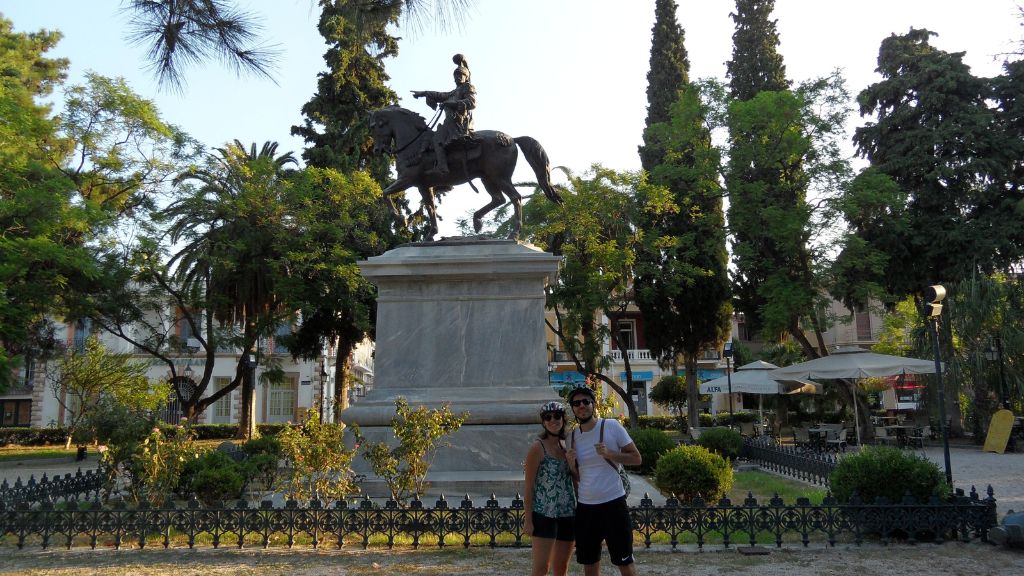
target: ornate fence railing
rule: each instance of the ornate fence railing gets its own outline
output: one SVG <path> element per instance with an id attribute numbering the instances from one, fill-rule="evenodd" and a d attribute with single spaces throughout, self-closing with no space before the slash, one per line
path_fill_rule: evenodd
<path id="1" fill-rule="evenodd" d="M 836 454 L 826 453 L 790 446 L 780 445 L 768 436 L 757 438 L 745 439 L 740 456 L 765 468 L 774 472 L 794 477 L 798 479 L 822 485 L 828 485 L 829 477 L 837 465 L 838 460 Z"/>
<path id="2" fill-rule="evenodd" d="M 0 502 L 5 502 L 9 504 L 20 502 L 38 502 L 46 500 L 54 501 L 88 499 L 92 496 L 98 496 L 103 483 L 102 477 L 95 469 L 84 472 L 79 468 L 75 474 L 68 473 L 63 476 L 48 477 L 45 473 L 38 481 L 33 476 L 23 482 L 20 477 L 11 485 L 5 478 L 0 484 Z"/>
<path id="3" fill-rule="evenodd" d="M 85 502 L 0 503 L 0 543 L 46 547 L 103 546 L 209 546 L 266 547 L 275 544 L 321 546 L 387 546 L 401 545 L 524 546 L 523 503 L 518 497 L 505 507 L 492 497 L 480 508 L 467 498 L 454 508 L 442 498 L 430 509 L 417 500 L 404 507 L 392 501 L 379 504 L 370 500 L 338 501 L 328 506 L 314 500 L 304 507 L 292 502 L 279 508 L 266 501 L 256 508 L 242 501 L 234 505 L 206 507 L 195 500 L 182 507 L 171 505 L 155 508 L 145 503 L 133 508 L 121 503 L 106 507 L 97 500 Z M 737 506 L 725 499 L 710 507 L 697 500 L 685 506 L 672 499 L 657 507 L 647 496 L 630 510 L 636 536 L 646 544 L 695 544 L 702 549 L 707 544 L 775 544 L 850 541 L 860 544 L 868 537 L 932 541 L 986 539 L 988 529 L 996 525 L 995 500 L 990 487 L 982 500 L 973 488 L 967 497 L 961 491 L 949 501 L 863 503 L 855 499 L 843 505 L 828 496 L 820 506 L 801 499 L 788 505 L 776 497 L 764 503 L 750 497 Z"/>

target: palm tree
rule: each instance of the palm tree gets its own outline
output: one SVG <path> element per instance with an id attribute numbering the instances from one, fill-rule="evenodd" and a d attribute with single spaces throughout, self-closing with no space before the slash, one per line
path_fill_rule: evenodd
<path id="1" fill-rule="evenodd" d="M 186 195 L 166 208 L 163 215 L 171 221 L 169 231 L 171 244 L 182 246 L 171 258 L 169 263 L 183 286 L 206 294 L 205 305 L 213 311 L 214 318 L 223 323 L 241 327 L 241 336 L 236 343 L 245 352 L 239 360 L 234 381 L 216 397 L 229 392 L 241 383 L 245 409 L 240 418 L 240 435 L 250 437 L 254 391 L 253 372 L 245 361 L 261 335 L 270 334 L 284 314 L 274 285 L 275 267 L 281 260 L 281 234 L 286 233 L 286 213 L 283 208 L 282 195 L 288 173 L 285 166 L 297 163 L 291 152 L 276 156 L 277 143 L 267 142 L 258 152 L 254 143 L 248 153 L 237 139 L 210 156 L 205 167 L 193 169 L 176 177 L 177 184 L 194 182 L 199 185 L 186 188 Z"/>

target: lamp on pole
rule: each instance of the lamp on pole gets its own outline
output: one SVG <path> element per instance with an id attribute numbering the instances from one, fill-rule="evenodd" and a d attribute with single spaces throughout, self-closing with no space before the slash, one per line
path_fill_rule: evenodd
<path id="1" fill-rule="evenodd" d="M 941 372 L 941 356 L 938 335 L 938 325 L 942 310 L 942 303 L 947 293 L 942 285 L 934 285 L 926 288 L 924 292 L 926 318 L 932 333 L 934 354 L 935 370 L 938 386 L 938 395 L 940 418 L 940 424 L 943 442 L 945 472 L 947 483 L 952 487 L 952 481 L 948 434 L 948 427 L 945 404 L 945 385 Z"/>
<path id="2" fill-rule="evenodd" d="M 734 403 L 731 382 L 731 366 L 730 362 L 733 354 L 732 347 L 732 341 L 730 340 L 724 343 L 723 354 L 726 360 L 727 368 L 727 385 L 729 398 L 730 418 L 730 426 L 734 420 Z"/>

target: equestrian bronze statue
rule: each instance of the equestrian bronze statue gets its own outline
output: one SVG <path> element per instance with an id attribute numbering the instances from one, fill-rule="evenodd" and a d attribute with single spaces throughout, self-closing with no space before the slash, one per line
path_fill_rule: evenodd
<path id="1" fill-rule="evenodd" d="M 390 106 L 374 111 L 369 118 L 370 133 L 374 140 L 374 153 L 388 152 L 396 157 L 397 180 L 383 191 L 384 197 L 401 226 L 407 226 L 405 219 L 396 207 L 390 196 L 412 187 L 418 188 L 422 201 L 421 206 L 429 221 L 427 236 L 431 239 L 438 233 L 434 192 L 446 191 L 457 185 L 480 179 L 491 198 L 489 203 L 474 213 L 473 220 L 474 231 L 480 233 L 484 215 L 510 201 L 514 210 L 510 239 L 518 239 L 522 224 L 521 196 L 511 181 L 520 149 L 535 173 L 539 187 L 551 201 L 561 204 L 562 200 L 552 185 L 548 157 L 541 145 L 529 136 L 511 137 L 501 132 L 488 130 L 473 131 L 472 112 L 476 104 L 476 91 L 469 82 L 469 70 L 464 57 L 458 53 L 452 60 L 458 65 L 454 73 L 456 88 L 450 92 L 415 91 L 414 97 L 426 97 L 428 105 L 446 113 L 445 121 L 435 134 L 423 117 L 402 107 Z"/>

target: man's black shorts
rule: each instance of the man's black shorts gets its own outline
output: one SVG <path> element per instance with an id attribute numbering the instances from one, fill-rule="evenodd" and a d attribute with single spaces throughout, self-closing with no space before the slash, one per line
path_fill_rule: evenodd
<path id="1" fill-rule="evenodd" d="M 561 541 L 573 541 L 575 532 L 574 529 L 574 517 L 561 517 L 555 518 L 549 517 L 533 512 L 532 517 L 534 530 L 532 536 L 542 538 L 554 539 Z"/>
<path id="2" fill-rule="evenodd" d="M 592 505 L 578 503 L 576 513 L 576 557 L 579 564 L 587 565 L 596 563 L 600 560 L 602 540 L 607 543 L 612 564 L 620 566 L 634 563 L 632 542 L 633 533 L 625 496 L 602 504 Z"/>

